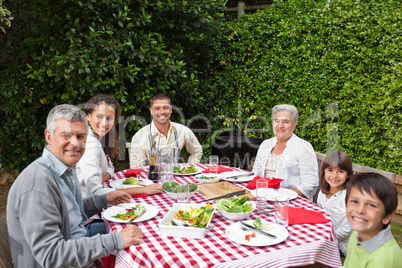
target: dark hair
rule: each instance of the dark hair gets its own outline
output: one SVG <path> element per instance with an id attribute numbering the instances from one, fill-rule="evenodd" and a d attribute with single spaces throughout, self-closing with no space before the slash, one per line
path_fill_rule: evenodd
<path id="1" fill-rule="evenodd" d="M 375 194 L 378 198 L 384 205 L 385 209 L 385 213 L 384 217 L 389 215 L 393 213 L 396 209 L 398 204 L 398 193 L 393 183 L 388 179 L 382 175 L 377 173 L 369 172 L 367 173 L 362 173 L 354 174 L 350 179 L 347 188 L 345 200 L 346 204 L 347 204 L 350 194 L 351 189 L 355 187 L 362 193 L 364 191 L 371 195 Z M 387 228 L 388 224 L 383 226 L 383 228 Z"/>
<path id="2" fill-rule="evenodd" d="M 115 111 L 115 119 L 114 124 L 111 129 L 101 140 L 102 146 L 103 144 L 105 154 L 109 157 L 115 159 L 119 156 L 119 138 L 116 130 L 116 126 L 120 115 L 120 105 L 116 99 L 112 96 L 104 94 L 97 94 L 88 100 L 85 104 L 83 110 L 86 115 L 90 114 L 94 111 L 97 106 L 104 103 L 112 107 Z M 114 139 L 114 145 L 113 141 Z"/>
<path id="3" fill-rule="evenodd" d="M 345 170 L 347 173 L 347 178 L 344 184 L 345 188 L 349 179 L 349 177 L 353 174 L 352 161 L 349 155 L 346 153 L 342 151 L 338 150 L 333 150 L 325 156 L 324 160 L 322 161 L 321 166 L 319 172 L 319 178 L 320 188 L 323 194 L 328 194 L 330 190 L 330 186 L 326 180 L 325 179 L 325 169 L 328 167 L 338 167 L 342 170 Z"/>
<path id="4" fill-rule="evenodd" d="M 152 107 L 154 101 L 157 100 L 168 100 L 170 105 L 171 103 L 171 99 L 166 95 L 162 93 L 159 93 L 155 95 L 150 99 L 150 106 Z"/>

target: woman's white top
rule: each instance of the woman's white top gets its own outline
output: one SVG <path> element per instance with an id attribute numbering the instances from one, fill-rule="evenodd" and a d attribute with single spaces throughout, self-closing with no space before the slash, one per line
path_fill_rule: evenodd
<path id="1" fill-rule="evenodd" d="M 346 189 L 338 192 L 328 199 L 325 194 L 320 191 L 317 199 L 317 204 L 323 208 L 330 216 L 332 221 L 340 249 L 346 257 L 347 253 L 348 245 L 349 240 L 352 230 L 346 216 L 346 202 L 345 204 Z"/>
<path id="2" fill-rule="evenodd" d="M 110 192 L 116 190 L 112 188 L 102 188 L 102 178 L 103 174 L 108 173 L 112 176 L 114 173 L 114 169 L 113 165 L 104 152 L 101 143 L 96 135 L 90 128 L 87 138 L 86 148 L 85 152 L 83 156 L 77 164 L 76 167 L 77 176 L 79 180 L 81 188 L 83 200 L 84 199 L 94 195 L 102 195 Z"/>
<path id="3" fill-rule="evenodd" d="M 264 174 L 264 178 L 271 178 L 275 177 L 276 173 L 276 164 L 278 156 L 279 155 L 274 154 L 270 154 L 268 161 L 266 163 Z"/>
<path id="4" fill-rule="evenodd" d="M 279 178 L 283 179 L 279 187 L 290 189 L 298 188 L 310 201 L 317 190 L 319 182 L 318 179 L 318 165 L 315 151 L 310 143 L 293 134 L 291 138 L 288 141 L 282 154 L 276 157 L 276 167 L 275 178 Z M 270 157 L 273 148 L 277 142 L 277 137 L 272 138 L 264 141 L 258 149 L 252 172 L 257 175 L 264 176 L 265 172 L 266 163 Z"/>

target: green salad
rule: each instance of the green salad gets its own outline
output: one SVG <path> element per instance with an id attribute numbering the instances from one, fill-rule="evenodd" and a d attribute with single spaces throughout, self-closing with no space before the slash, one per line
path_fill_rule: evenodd
<path id="1" fill-rule="evenodd" d="M 223 199 L 216 205 L 219 210 L 228 212 L 233 213 L 240 213 L 249 212 L 253 210 L 253 208 L 252 203 L 245 203 L 249 200 L 249 196 L 244 196 L 240 198 L 237 198 Z"/>
<path id="2" fill-rule="evenodd" d="M 208 177 L 210 176 L 206 176 L 202 175 L 204 176 L 199 176 L 198 179 L 205 180 L 212 180 L 217 178 L 217 176 L 212 176 Z"/>
<path id="3" fill-rule="evenodd" d="M 177 219 L 180 220 L 191 227 L 205 227 L 207 224 L 214 210 L 212 206 L 208 204 L 207 206 L 198 208 L 194 208 L 190 207 L 190 211 L 186 210 L 178 210 L 178 212 L 173 216 Z"/>
<path id="4" fill-rule="evenodd" d="M 133 177 L 125 179 L 122 183 L 125 184 L 129 184 L 131 185 L 140 183 L 138 182 L 140 181 L 136 178 Z"/>
<path id="5" fill-rule="evenodd" d="M 117 215 L 111 216 L 113 217 L 122 220 L 130 220 L 136 217 L 140 216 L 146 212 L 146 208 L 142 206 L 139 204 L 138 204 L 133 208 L 126 208 L 126 212 L 124 213 L 118 213 Z"/>
<path id="6" fill-rule="evenodd" d="M 190 174 L 198 172 L 198 169 L 194 166 L 183 166 L 185 167 L 178 166 L 174 166 L 173 172 L 177 174 Z"/>
<path id="7" fill-rule="evenodd" d="M 183 187 L 176 182 L 166 182 L 162 185 L 162 189 L 168 192 L 171 192 L 176 193 L 177 191 L 177 187 Z M 189 185 L 189 191 L 192 192 L 197 190 L 198 186 L 196 184 L 192 183 L 190 184 Z"/>

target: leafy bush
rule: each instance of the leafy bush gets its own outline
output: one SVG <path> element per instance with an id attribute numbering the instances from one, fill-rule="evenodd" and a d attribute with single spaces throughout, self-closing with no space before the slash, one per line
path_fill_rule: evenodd
<path id="1" fill-rule="evenodd" d="M 214 36 L 218 34 L 224 2 L 220 0 L 202 1 L 173 1 L 141 0 L 135 1 L 113 0 L 62 0 L 58 1 L 38 0 L 25 1 L 17 0 L 10 2 L 9 7 L 15 18 L 13 26 L 0 41 L 0 115 L 3 120 L 0 132 L 0 163 L 4 166 L 19 169 L 23 168 L 40 154 L 44 145 L 43 133 L 46 115 L 51 108 L 60 103 L 82 104 L 96 93 L 104 93 L 113 95 L 120 101 L 125 119 L 121 124 L 121 130 L 125 128 L 127 137 L 131 137 L 149 115 L 149 98 L 157 92 L 167 92 L 175 105 L 179 107 L 185 115 L 200 108 L 203 103 L 199 74 L 210 67 Z M 137 115 L 135 120 L 129 120 L 131 115 Z"/>
<path id="2" fill-rule="evenodd" d="M 271 109 L 275 104 L 290 103 L 297 107 L 300 114 L 299 124 L 295 133 L 311 142 L 316 151 L 325 153 L 337 147 L 351 155 L 354 162 L 381 169 L 402 173 L 402 127 L 401 123 L 402 97 L 401 57 L 402 53 L 402 8 L 400 1 L 344 0 L 321 1 L 305 0 L 290 0 L 288 1 L 274 1 L 273 5 L 255 14 L 243 17 L 237 21 L 227 23 L 227 33 L 221 36 L 218 48 L 217 66 L 209 74 L 211 87 L 206 96 L 214 123 L 214 129 L 221 128 L 222 124 L 229 128 L 239 127 L 244 129 L 252 135 L 267 138 L 273 136 L 270 120 Z"/>

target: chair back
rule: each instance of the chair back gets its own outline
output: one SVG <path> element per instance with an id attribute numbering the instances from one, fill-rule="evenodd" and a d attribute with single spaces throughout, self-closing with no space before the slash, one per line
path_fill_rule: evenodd
<path id="1" fill-rule="evenodd" d="M 8 241 L 9 241 L 8 236 L 7 226 L 5 222 L 1 216 L 0 217 L 0 267 L 5 268 L 13 268 L 11 254 Z"/>

